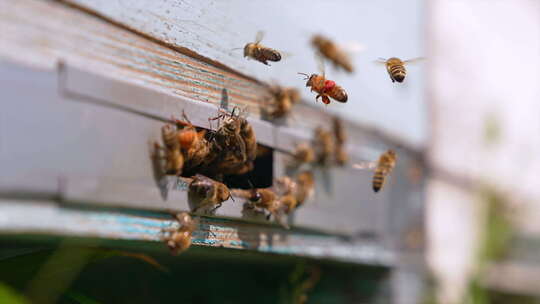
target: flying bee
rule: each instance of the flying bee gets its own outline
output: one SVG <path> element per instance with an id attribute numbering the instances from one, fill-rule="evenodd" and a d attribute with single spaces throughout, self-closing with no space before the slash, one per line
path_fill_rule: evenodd
<path id="1" fill-rule="evenodd" d="M 162 138 L 165 148 L 162 148 L 159 144 L 155 143 L 156 148 L 163 149 L 165 152 L 165 170 L 166 174 L 170 174 L 181 175 L 184 164 L 184 158 L 181 152 L 180 145 L 177 139 L 176 134 L 176 130 L 170 125 L 166 125 L 161 128 L 162 134 Z"/>
<path id="2" fill-rule="evenodd" d="M 177 255 L 182 252 L 186 250 L 191 246 L 192 240 L 192 235 L 195 230 L 197 226 L 197 221 L 192 218 L 187 212 L 181 212 L 176 215 L 179 227 L 171 228 L 173 227 L 164 229 L 165 232 L 169 232 L 169 235 L 164 238 L 166 243 L 170 250 L 173 255 Z"/>
<path id="3" fill-rule="evenodd" d="M 259 31 L 256 36 L 255 42 L 249 43 L 245 45 L 244 50 L 244 57 L 251 58 L 260 62 L 266 65 L 270 65 L 266 61 L 271 61 L 276 62 L 280 61 L 282 56 L 281 56 L 280 52 L 274 49 L 263 46 L 260 42 L 262 41 L 264 34 L 263 32 Z"/>
<path id="4" fill-rule="evenodd" d="M 296 147 L 293 155 L 294 159 L 297 164 L 308 163 L 312 163 L 315 159 L 315 152 L 313 148 L 307 143 L 301 143 L 296 146 Z"/>
<path id="5" fill-rule="evenodd" d="M 313 195 L 314 191 L 315 182 L 313 174 L 311 171 L 303 171 L 297 175 L 296 180 L 296 191 L 297 207 L 301 206 L 303 203 Z"/>
<path id="6" fill-rule="evenodd" d="M 333 122 L 333 129 L 336 143 L 335 150 L 335 159 L 338 165 L 344 165 L 348 159 L 348 154 L 345 149 L 346 134 L 343 125 L 342 121 L 338 117 L 334 117 Z"/>
<path id="7" fill-rule="evenodd" d="M 272 118 L 279 118 L 284 116 L 288 114 L 291 110 L 294 104 L 298 103 L 301 98 L 300 92 L 294 88 L 286 88 L 276 85 L 272 87 L 271 86 L 270 91 L 272 95 L 272 101 L 268 107 L 264 109 L 266 113 Z"/>
<path id="8" fill-rule="evenodd" d="M 381 64 L 385 64 L 388 73 L 392 82 L 396 81 L 400 83 L 404 81 L 407 72 L 404 65 L 413 63 L 424 59 L 422 58 L 416 58 L 402 61 L 401 59 L 394 57 L 388 59 L 380 58 L 376 62 Z"/>
<path id="9" fill-rule="evenodd" d="M 200 174 L 196 174 L 188 187 L 188 197 L 190 204 L 197 206 L 192 210 L 195 212 L 200 209 L 205 210 L 205 211 L 213 207 L 210 211 L 210 213 L 214 211 L 221 206 L 223 202 L 231 198 L 230 192 L 226 185 L 223 184 Z"/>
<path id="10" fill-rule="evenodd" d="M 343 103 L 347 102 L 348 97 L 346 91 L 342 87 L 337 85 L 334 81 L 326 79 L 324 75 L 314 74 L 310 75 L 303 73 L 298 73 L 305 76 L 306 83 L 306 87 L 311 87 L 311 91 L 314 91 L 319 94 L 315 97 L 318 102 L 318 98 L 322 98 L 322 102 L 326 105 L 330 103 L 330 98 Z"/>
<path id="11" fill-rule="evenodd" d="M 388 176 L 392 171 L 396 164 L 397 159 L 397 155 L 395 151 L 391 150 L 388 150 L 382 154 L 378 160 L 374 175 L 372 184 L 374 192 L 377 192 L 381 190 Z"/>
<path id="12" fill-rule="evenodd" d="M 317 127 L 315 130 L 314 141 L 314 146 L 316 154 L 317 161 L 321 164 L 327 164 L 329 163 L 334 152 L 335 147 L 331 132 L 328 131 L 321 127 Z"/>
<path id="13" fill-rule="evenodd" d="M 351 61 L 347 53 L 331 40 L 321 35 L 316 35 L 311 40 L 312 44 L 322 56 L 331 61 L 335 66 L 343 69 L 349 73 L 352 73 L 354 69 Z"/>

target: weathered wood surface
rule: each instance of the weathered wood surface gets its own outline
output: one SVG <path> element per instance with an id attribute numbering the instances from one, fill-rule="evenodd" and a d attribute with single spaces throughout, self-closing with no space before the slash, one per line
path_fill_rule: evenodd
<path id="1" fill-rule="evenodd" d="M 45 234 L 53 236 L 99 238 L 118 240 L 126 240 L 162 242 L 166 234 L 162 231 L 166 228 L 178 227 L 178 223 L 169 216 L 160 213 L 138 212 L 101 211 L 97 209 L 90 209 L 64 206 L 48 201 L 20 201 L 2 199 L 0 203 L 0 235 L 18 234 L 39 235 Z M 194 246 L 207 246 L 254 250 L 261 252 L 303 256 L 320 259 L 330 259 L 347 262 L 361 263 L 391 267 L 395 256 L 374 242 L 351 242 L 339 237 L 303 231 L 288 230 L 268 225 L 256 225 L 216 218 L 198 217 L 199 223 L 192 240 Z M 166 245 L 156 244 L 166 250 Z"/>
<path id="2" fill-rule="evenodd" d="M 342 1 L 327 3 L 323 1 L 297 1 L 287 4 L 261 0 L 253 1 L 186 1 L 170 0 L 157 2 L 150 0 L 125 1 L 117 0 L 65 0 L 65 2 L 74 4 L 183 52 L 195 53 L 209 61 L 223 64 L 241 73 L 266 81 L 277 81 L 283 84 L 303 87 L 305 82 L 297 72 L 313 73 L 319 71 L 309 40 L 313 34 L 320 33 L 326 34 L 342 44 L 360 43 L 367 49 L 352 56 L 357 72 L 353 75 L 336 72 L 328 63 L 326 69 L 327 75 L 346 88 L 349 94 L 349 102 L 344 105 L 335 103 L 327 107 L 319 106 L 327 111 L 339 113 L 355 120 L 378 126 L 416 145 L 423 144 L 427 136 L 422 65 L 411 68 L 405 84 L 396 85 L 391 82 L 384 68 L 372 62 L 379 57 L 396 57 L 409 58 L 423 56 L 423 1 L 398 2 L 386 0 L 375 3 Z M 262 44 L 290 53 L 288 57 L 268 67 L 255 61 L 243 58 L 243 49 L 235 50 L 254 40 L 256 33 L 262 29 L 266 34 Z M 305 99 L 314 103 L 314 95 L 305 88 L 302 92 Z"/>
<path id="3" fill-rule="evenodd" d="M 27 0 L 15 1 L 0 1 L 0 24 L 4 30 L 0 32 L 0 58 L 33 66 L 40 69 L 29 69 L 7 63 L 2 64 L 0 75 L 3 98 L 9 102 L 3 104 L 0 118 L 0 191 L 3 196 L 15 197 L 22 196 L 60 199 L 64 202 L 155 210 L 189 210 L 185 190 L 169 180 L 166 196 L 155 179 L 149 150 L 152 142 L 160 138 L 159 129 L 170 115 L 179 116 L 184 108 L 196 125 L 206 127 L 208 117 L 213 115 L 223 100 L 223 87 L 227 90 L 229 109 L 235 105 L 250 106 L 250 117 L 260 141 L 283 152 L 292 151 L 295 143 L 311 138 L 314 127 L 318 125 L 330 126 L 331 115 L 307 105 L 298 105 L 291 118 L 273 123 L 259 120 L 257 103 L 265 93 L 264 87 L 254 81 L 181 54 L 96 18 L 58 3 Z M 423 187 L 421 177 L 411 178 L 409 172 L 418 168 L 417 155 L 400 142 L 391 140 L 381 133 L 346 122 L 350 138 L 347 148 L 355 160 L 376 160 L 380 152 L 390 148 L 398 148 L 401 160 L 384 192 L 372 194 L 370 183 L 372 172 L 336 168 L 318 171 L 315 199 L 303 206 L 295 216 L 294 225 L 335 233 L 366 237 L 390 248 L 408 248 L 406 234 L 421 227 L 420 217 Z M 227 201 L 215 216 L 240 219 L 241 215 L 241 202 Z M 284 173 L 283 163 L 276 162 L 276 178 Z M 238 84 L 239 88 L 229 91 L 228 83 Z M 287 155 L 279 153 L 285 163 Z"/>

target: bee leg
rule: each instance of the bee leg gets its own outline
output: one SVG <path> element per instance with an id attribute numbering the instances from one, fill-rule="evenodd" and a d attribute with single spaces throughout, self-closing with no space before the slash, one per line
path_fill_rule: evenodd
<path id="1" fill-rule="evenodd" d="M 212 211 L 209 212 L 213 212 L 222 206 L 222 203 L 218 203 L 217 206 L 210 210 Z"/>
<path id="2" fill-rule="evenodd" d="M 271 217 L 271 214 L 269 214 L 266 216 L 266 220 L 269 221 Z"/>
<path id="3" fill-rule="evenodd" d="M 322 96 L 322 102 L 326 105 L 327 105 L 331 102 L 330 101 L 329 97 L 325 95 L 326 96 Z"/>
<path id="4" fill-rule="evenodd" d="M 316 101 L 318 101 L 319 98 L 322 97 L 319 93 L 316 97 Z"/>

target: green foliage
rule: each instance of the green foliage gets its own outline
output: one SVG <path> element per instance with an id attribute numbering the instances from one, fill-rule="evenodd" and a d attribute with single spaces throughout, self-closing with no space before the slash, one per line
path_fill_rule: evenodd
<path id="1" fill-rule="evenodd" d="M 7 285 L 2 283 L 0 283 L 0 303 L 7 304 L 28 304 L 29 302 L 21 295 L 13 289 Z"/>
<path id="2" fill-rule="evenodd" d="M 80 304 L 99 304 L 101 303 L 84 295 L 78 292 L 71 290 L 67 292 L 66 291 L 65 296 L 75 301 Z"/>

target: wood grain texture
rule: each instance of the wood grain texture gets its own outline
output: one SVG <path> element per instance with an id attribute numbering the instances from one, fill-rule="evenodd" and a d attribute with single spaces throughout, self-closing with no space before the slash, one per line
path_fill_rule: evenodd
<path id="1" fill-rule="evenodd" d="M 59 3 L 46 1 L 15 1 L 5 0 L 0 2 L 0 18 L 3 30 L 0 37 L 4 42 L 0 51 L 5 57 L 23 61 L 27 60 L 32 64 L 44 67 L 53 67 L 60 59 L 76 66 L 82 66 L 96 73 L 161 91 L 186 99 L 218 105 L 222 102 L 224 89 L 227 93 L 229 106 L 239 105 L 250 107 L 250 112 L 257 116 L 258 104 L 262 102 L 260 98 L 265 92 L 264 87 L 253 81 L 215 67 L 149 41 L 128 31 L 118 28 L 82 12 L 67 8 Z"/>
<path id="2" fill-rule="evenodd" d="M 364 51 L 353 55 L 352 60 L 357 70 L 353 75 L 338 72 L 326 63 L 326 75 L 348 90 L 349 100 L 347 104 L 334 103 L 326 107 L 319 103 L 319 108 L 379 127 L 418 146 L 422 145 L 427 136 L 426 109 L 423 100 L 423 72 L 422 65 L 408 67 L 409 72 L 405 83 L 398 85 L 391 82 L 383 66 L 372 63 L 379 57 L 400 57 L 404 59 L 423 56 L 423 1 L 398 2 L 387 0 L 375 2 L 325 1 L 296 1 L 291 3 L 257 0 L 248 2 L 235 0 L 226 2 L 216 1 L 171 0 L 156 2 L 151 0 L 64 0 L 70 3 L 183 52 L 194 53 L 213 62 L 217 62 L 246 75 L 265 81 L 278 81 L 285 84 L 304 88 L 300 91 L 306 100 L 315 105 L 315 96 L 305 88 L 305 81 L 297 72 L 318 73 L 318 68 L 310 42 L 311 35 L 323 33 L 343 45 L 359 44 L 365 47 Z M 263 44 L 287 53 L 284 59 L 269 66 L 244 58 L 241 49 L 245 44 L 254 40 L 258 30 L 266 32 Z"/>
<path id="3" fill-rule="evenodd" d="M 39 201 L 0 200 L 0 235 L 19 234 L 39 235 L 43 234 L 67 237 L 78 237 L 157 242 L 162 242 L 166 234 L 163 230 L 170 227 L 178 227 L 178 223 L 167 215 L 148 212 L 123 212 L 60 206 L 53 202 Z M 192 240 L 194 246 L 207 246 L 254 250 L 261 252 L 301 256 L 390 267 L 394 259 L 394 255 L 372 242 L 353 243 L 334 236 L 303 231 L 287 230 L 268 225 L 255 225 L 222 219 L 198 217 L 199 223 Z M 155 244 L 165 249 L 165 244 Z M 21 222 L 19 218 L 26 218 Z"/>
<path id="4" fill-rule="evenodd" d="M 6 63 L 2 68 L 2 88 L 7 102 L 0 114 L 0 151 L 2 166 L 0 190 L 4 195 L 42 193 L 46 196 L 59 197 L 64 201 L 152 210 L 188 210 L 185 189 L 176 189 L 173 182 L 166 181 L 167 193 L 159 188 L 161 181 L 156 181 L 148 147 L 160 138 L 159 129 L 170 115 L 179 116 L 184 108 L 196 124 L 207 128 L 207 118 L 213 116 L 223 101 L 223 91 L 216 87 L 213 100 L 201 98 L 198 83 L 209 81 L 210 76 L 246 84 L 239 92 L 244 96 L 264 94 L 265 88 L 256 83 L 181 54 L 96 18 L 54 2 L 26 0 L 14 2 L 6 1 L 0 3 L 5 18 L 0 19 L 6 30 L 0 33 L 2 58 L 36 66 L 42 69 L 28 69 Z M 375 235 L 392 248 L 391 239 L 401 239 L 400 235 L 389 236 L 389 231 L 399 231 L 409 221 L 396 220 L 403 212 L 398 208 L 410 205 L 421 206 L 421 188 L 402 187 L 395 195 L 389 186 L 388 191 L 375 196 L 368 187 L 372 172 L 337 168 L 318 172 L 316 202 L 299 210 L 298 219 L 302 226 L 334 233 L 353 235 L 365 233 Z M 297 142 L 312 139 L 314 126 L 330 126 L 332 114 L 301 103 L 288 119 L 271 122 L 258 119 L 256 106 L 249 116 L 261 143 L 271 146 L 282 152 L 291 152 Z M 402 149 L 403 162 L 396 171 L 397 181 L 406 180 L 409 160 L 417 157 L 416 152 L 376 131 L 346 121 L 346 128 L 351 135 L 347 147 L 353 160 L 375 160 L 381 152 L 390 147 Z M 241 218 L 241 203 L 226 202 L 216 215 L 222 217 Z M 182 84 L 180 80 L 193 76 L 196 70 L 201 80 Z M 240 99 L 237 104 L 250 105 L 250 99 Z M 335 175 L 338 182 L 333 185 L 328 180 Z M 282 170 L 275 172 L 275 177 L 288 173 Z M 76 29 L 68 26 L 76 23 L 81 24 Z M 62 62 L 60 73 L 55 68 Z M 229 109 L 236 103 L 230 102 Z"/>

